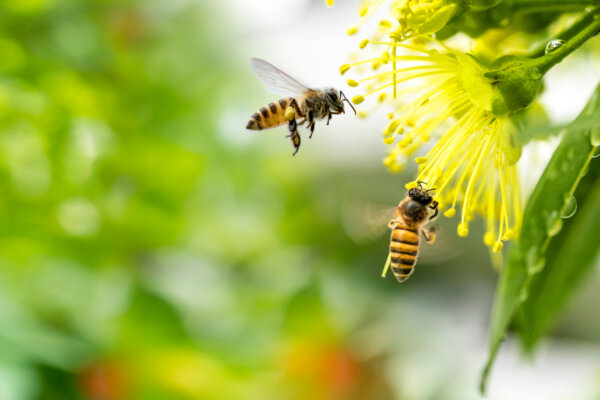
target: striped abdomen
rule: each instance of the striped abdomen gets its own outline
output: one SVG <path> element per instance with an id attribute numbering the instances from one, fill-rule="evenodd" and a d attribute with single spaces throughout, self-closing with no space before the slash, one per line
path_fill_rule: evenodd
<path id="1" fill-rule="evenodd" d="M 270 128 L 278 126 L 288 122 L 285 117 L 285 111 L 294 98 L 285 98 L 278 101 L 270 103 L 268 106 L 261 108 L 258 112 L 254 113 L 248 122 L 246 127 L 247 129 L 258 130 Z M 300 113 L 296 106 L 295 110 L 298 118 Z"/>
<path id="2" fill-rule="evenodd" d="M 399 282 L 403 282 L 409 278 L 413 271 L 417 259 L 419 244 L 419 237 L 417 229 L 402 224 L 398 224 L 392 229 L 390 248 L 390 263 L 392 271 Z"/>

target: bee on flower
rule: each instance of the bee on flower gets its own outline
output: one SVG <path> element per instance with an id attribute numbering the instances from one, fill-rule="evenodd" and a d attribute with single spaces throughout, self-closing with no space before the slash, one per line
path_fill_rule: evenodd
<path id="1" fill-rule="evenodd" d="M 514 128 L 508 116 L 522 105 L 507 104 L 502 93 L 504 81 L 493 74 L 494 67 L 486 65 L 473 55 L 452 49 L 422 34 L 441 29 L 452 15 L 455 5 L 447 1 L 392 1 L 391 15 L 396 22 L 391 24 L 381 21 L 374 36 L 360 42 L 360 49 L 374 50 L 375 57 L 366 57 L 352 64 L 345 64 L 339 69 L 342 74 L 350 73 L 349 85 L 362 89 L 363 93 L 352 98 L 356 105 L 373 96 L 379 102 L 391 102 L 394 108 L 383 131 L 383 141 L 391 147 L 383 162 L 393 173 L 402 170 L 413 156 L 419 166 L 418 175 L 406 188 L 415 187 L 417 181 L 427 182 L 427 188 L 436 188 L 436 197 L 445 216 L 451 218 L 458 214 L 457 232 L 461 236 L 468 235 L 470 221 L 479 213 L 486 220 L 486 231 L 483 240 L 495 253 L 503 248 L 503 242 L 513 237 L 518 230 L 522 211 L 522 201 L 516 164 L 522 151 L 514 139 Z M 367 16 L 385 1 L 365 1 L 360 15 Z M 415 157 L 418 151 L 433 140 L 433 146 L 426 154 Z"/>
<path id="2" fill-rule="evenodd" d="M 368 98 L 376 99 L 375 103 L 389 103 L 393 109 L 383 130 L 383 141 L 391 147 L 383 162 L 393 172 L 401 171 L 412 158 L 419 166 L 417 175 L 407 188 L 415 187 L 419 181 L 428 183 L 424 190 L 435 188 L 440 210 L 447 218 L 458 216 L 457 232 L 461 236 L 468 235 L 470 223 L 479 213 L 487 223 L 483 241 L 495 252 L 501 251 L 504 242 L 518 235 L 523 211 L 520 184 L 517 167 L 524 141 L 518 140 L 514 121 L 529 117 L 525 113 L 542 91 L 544 74 L 597 33 L 596 22 L 600 8 L 582 8 L 582 20 L 565 29 L 561 37 L 570 37 L 577 29 L 582 31 L 570 40 L 556 39 L 540 49 L 531 51 L 529 56 L 505 53 L 496 45 L 508 38 L 506 27 L 523 15 L 537 12 L 534 4 L 524 3 L 519 6 L 519 13 L 510 13 L 511 7 L 498 0 L 363 0 L 359 9 L 360 21 L 346 32 L 354 36 L 379 7 L 386 6 L 372 34 L 360 41 L 359 46 L 364 55 L 352 62 L 341 66 L 340 72 L 349 76 L 348 85 L 362 91 L 352 99 L 354 104 L 362 104 Z M 461 31 L 479 39 L 471 40 L 462 37 L 462 48 L 451 44 L 454 34 Z M 369 114 L 364 109 L 357 111 L 359 115 Z M 424 147 L 430 149 L 422 155 Z"/>

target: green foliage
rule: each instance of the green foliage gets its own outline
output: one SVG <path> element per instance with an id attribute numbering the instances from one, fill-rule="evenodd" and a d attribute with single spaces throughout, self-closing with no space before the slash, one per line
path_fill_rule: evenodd
<path id="1" fill-rule="evenodd" d="M 543 74 L 539 71 L 537 67 L 528 65 L 529 59 L 515 56 L 504 56 L 495 61 L 491 67 L 491 71 L 484 75 L 491 80 L 496 92 L 493 100 L 492 109 L 496 115 L 500 115 L 513 114 L 525 109 L 537 98 L 541 91 L 543 86 Z"/>
<path id="2" fill-rule="evenodd" d="M 598 5 L 595 0 L 564 1 L 560 0 L 464 0 L 462 9 L 444 29 L 439 32 L 437 36 L 440 39 L 446 38 L 459 31 L 475 38 L 480 37 L 490 30 L 510 26 L 512 30 L 516 29 L 529 34 L 542 34 L 546 32 L 548 27 L 565 13 L 571 12 L 575 13 L 582 12 L 586 7 Z"/>
<path id="3" fill-rule="evenodd" d="M 562 220 L 563 227 L 557 235 L 551 238 L 548 247 L 545 266 L 539 273 L 535 275 L 530 283 L 528 297 L 521 305 L 516 317 L 517 329 L 525 346 L 531 350 L 540 338 L 547 330 L 562 309 L 563 305 L 579 286 L 587 274 L 596 263 L 598 252 L 598 229 L 600 222 L 600 162 L 593 160 L 590 164 L 589 171 L 582 179 L 575 192 L 575 201 L 566 214 L 574 213 L 574 215 Z"/>
<path id="4" fill-rule="evenodd" d="M 397 189 L 385 183 L 386 173 L 327 169 L 302 157 L 290 158 L 284 132 L 261 135 L 244 131 L 245 119 L 262 104 L 248 93 L 259 93 L 260 84 L 234 66 L 241 54 L 223 46 L 222 37 L 234 34 L 208 2 L 136 1 L 14 1 L 0 4 L 0 202 L 0 392 L 13 400 L 103 398 L 182 399 L 203 398 L 236 399 L 281 397 L 272 377 L 281 374 L 281 360 L 296 340 L 323 340 L 335 355 L 351 353 L 346 344 L 337 342 L 349 329 L 338 322 L 321 297 L 322 270 L 336 277 L 377 276 L 377 261 L 370 272 L 364 265 L 385 256 L 385 246 L 379 243 L 359 247 L 344 233 L 339 214 L 346 201 L 364 197 L 362 193 L 397 194 Z M 329 364 L 317 345 L 303 368 L 310 375 L 312 363 Z M 329 383 L 317 374 L 309 398 Z M 367 378 L 353 378 L 350 387 L 368 387 Z M 291 377 L 288 383 L 294 389 L 298 384 Z"/>
<path id="5" fill-rule="evenodd" d="M 545 115 L 536 114 L 536 111 L 530 109 L 525 112 L 514 117 L 513 120 L 517 126 L 516 139 L 519 144 L 524 145 L 533 140 L 544 140 L 553 136 L 557 136 L 568 129 L 573 130 L 591 130 L 592 143 L 594 140 L 594 132 L 600 131 L 600 119 L 596 116 L 591 115 L 585 117 L 581 117 L 569 124 L 559 125 L 550 124 Z M 600 141 L 595 142 L 600 144 Z"/>
<path id="6" fill-rule="evenodd" d="M 415 337 L 409 325 L 398 325 L 398 314 L 385 314 L 394 307 L 422 318 L 435 300 L 414 308 L 410 295 L 447 291 L 450 284 L 465 285 L 465 276 L 493 279 L 478 269 L 485 261 L 483 252 L 466 261 L 445 251 L 470 246 L 439 243 L 424 250 L 418 274 L 406 288 L 378 278 L 379 268 L 387 252 L 387 238 L 370 232 L 372 221 L 362 222 L 363 201 L 387 203 L 402 196 L 398 177 L 389 178 L 379 165 L 336 168 L 331 160 L 310 159 L 310 151 L 291 159 L 283 131 L 261 134 L 244 132 L 244 119 L 264 103 L 250 96 L 260 87 L 247 68 L 244 51 L 237 47 L 238 29 L 206 1 L 136 0 L 7 0 L 0 3 L 0 394 L 12 400 L 57 399 L 172 399 L 319 398 L 376 399 L 403 398 L 397 386 L 414 377 L 414 370 L 393 357 L 396 346 L 414 349 Z M 568 245 L 590 254 L 594 251 L 592 240 L 577 241 L 571 232 L 591 232 L 598 217 L 593 205 L 599 194 L 592 181 L 599 173 L 593 164 L 575 193 L 580 209 L 549 242 L 546 259 L 555 256 L 537 276 L 525 272 L 530 294 L 518 313 L 531 324 L 518 326 L 525 342 L 533 345 L 590 267 L 589 259 L 561 270 L 559 249 Z M 446 35 L 462 31 L 477 37 L 501 24 L 518 7 L 533 7 L 535 2 L 477 0 L 462 2 L 461 15 L 442 14 L 435 25 L 447 22 Z M 520 13 L 527 30 L 543 36 L 559 11 L 543 15 Z M 541 122 L 537 120 L 524 127 L 520 143 L 545 136 L 551 129 L 535 134 Z M 598 128 L 596 116 L 581 116 L 569 130 Z M 397 364 L 404 373 L 390 380 L 388 366 Z M 429 269 L 427 258 L 432 253 L 443 267 Z M 581 1 L 568 8 L 578 12 L 591 2 Z M 522 279 L 517 264 L 504 270 Z M 439 399 L 449 397 L 441 384 Z M 320 139 L 319 125 L 311 146 Z M 422 377 L 425 385 L 438 385 Z"/>
<path id="7" fill-rule="evenodd" d="M 542 292 L 545 288 L 542 282 L 547 278 L 552 280 L 549 284 L 562 286 L 551 295 L 559 295 L 556 305 L 561 303 L 578 279 L 556 282 L 554 277 L 556 273 L 555 269 L 550 269 L 542 275 L 549 257 L 556 254 L 554 249 L 549 253 L 550 245 L 559 243 L 558 235 L 563 227 L 563 218 L 572 213 L 574 197 L 579 184 L 588 171 L 589 165 L 596 151 L 596 147 L 591 143 L 591 130 L 572 129 L 568 128 L 564 134 L 561 142 L 537 184 L 527 204 L 518 240 L 511 249 L 496 292 L 491 324 L 489 359 L 483 373 L 481 387 L 483 392 L 492 365 L 500 345 L 519 307 L 524 307 L 524 313 L 537 312 L 533 308 L 541 293 L 531 291 L 538 289 Z M 585 262 L 577 263 L 575 259 L 570 259 L 567 266 L 560 264 L 559 268 L 567 268 L 572 271 L 581 269 L 576 278 L 589 267 L 595 248 L 585 241 L 579 245 L 586 251 L 579 255 Z M 600 113 L 600 85 L 579 117 L 583 118 Z M 551 315 L 547 310 L 540 317 L 539 322 L 533 321 L 535 333 L 525 333 L 531 346 Z M 579 221 L 590 214 L 584 213 L 576 213 L 572 223 L 584 223 Z M 561 253 L 561 258 L 552 258 L 551 265 L 556 261 L 563 261 L 571 251 Z"/>

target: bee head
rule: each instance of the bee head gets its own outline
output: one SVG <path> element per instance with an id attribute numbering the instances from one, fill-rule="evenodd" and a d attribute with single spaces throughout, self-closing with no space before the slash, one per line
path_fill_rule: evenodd
<path id="1" fill-rule="evenodd" d="M 414 187 L 416 188 L 411 188 L 408 192 L 408 196 L 413 200 L 425 206 L 431 204 L 433 200 L 433 198 L 429 193 L 428 191 L 423 189 L 420 187 Z"/>
<path id="2" fill-rule="evenodd" d="M 356 114 L 356 112 L 354 108 L 342 91 L 339 91 L 335 89 L 331 88 L 326 90 L 324 97 L 327 104 L 332 112 L 340 112 L 344 113 L 344 101 L 348 102 L 348 103 Z"/>

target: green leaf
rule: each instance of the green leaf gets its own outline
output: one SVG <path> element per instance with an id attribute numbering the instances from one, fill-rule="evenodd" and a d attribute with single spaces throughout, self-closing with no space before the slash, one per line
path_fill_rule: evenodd
<path id="1" fill-rule="evenodd" d="M 510 251 L 507 263 L 502 272 L 494 302 L 491 325 L 488 360 L 483 371 L 479 388 L 484 392 L 487 379 L 500 345 L 513 318 L 518 307 L 528 296 L 530 284 L 534 276 L 544 269 L 547 249 L 552 238 L 560 232 L 562 222 L 561 217 L 568 210 L 569 204 L 581 179 L 585 173 L 596 148 L 591 143 L 591 129 L 585 130 L 567 128 L 559 145 L 532 193 L 525 210 L 518 240 Z M 600 85 L 576 121 L 600 113 Z"/>
<path id="2" fill-rule="evenodd" d="M 533 140 L 543 140 L 553 136 L 556 136 L 563 132 L 567 129 L 572 130 L 582 130 L 591 129 L 595 132 L 600 132 L 600 120 L 597 116 L 589 115 L 591 116 L 581 117 L 581 116 L 571 123 L 567 125 L 553 125 L 536 117 L 531 121 L 513 117 L 513 121 L 517 127 L 517 130 L 515 135 L 517 143 L 522 146 Z M 591 142 L 594 142 L 593 137 Z"/>
<path id="3" fill-rule="evenodd" d="M 595 264 L 595 260 L 599 250 L 598 243 L 598 235 L 600 231 L 600 167 L 600 161 L 596 160 L 590 163 L 590 169 L 579 185 L 575 193 L 576 202 L 572 204 L 578 208 L 572 218 L 563 219 L 564 225 L 559 234 L 551 238 L 546 257 L 547 261 L 544 269 L 534 276 L 530 285 L 528 298 L 521 306 L 517 316 L 519 332 L 524 345 L 528 350 L 532 350 L 534 345 L 551 324 L 566 301 L 582 281 L 585 276 Z"/>

